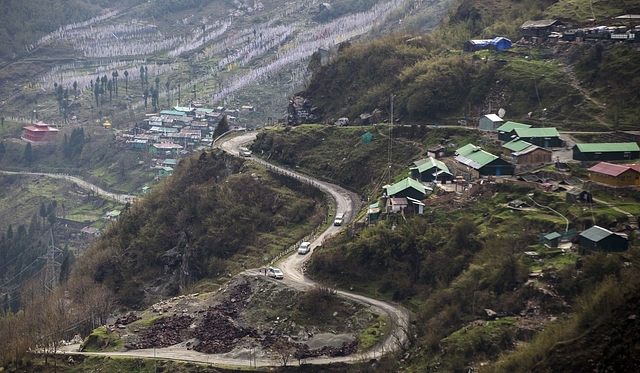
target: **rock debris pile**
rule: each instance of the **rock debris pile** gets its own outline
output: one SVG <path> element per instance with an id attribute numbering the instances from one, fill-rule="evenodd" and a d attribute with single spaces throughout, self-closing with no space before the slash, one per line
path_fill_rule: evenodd
<path id="1" fill-rule="evenodd" d="M 154 322 L 149 328 L 142 332 L 139 338 L 139 341 L 126 347 L 133 349 L 160 348 L 172 346 L 183 341 L 186 333 L 185 332 L 192 323 L 193 319 L 190 315 L 175 315 L 174 316 L 164 317 Z"/>
<path id="2" fill-rule="evenodd" d="M 252 288 L 248 280 L 223 290 L 224 297 L 219 304 L 209 307 L 205 310 L 201 308 L 196 310 L 183 304 L 179 307 L 167 303 L 154 308 L 154 312 L 161 314 L 171 309 L 184 308 L 181 312 L 177 312 L 170 316 L 160 318 L 139 334 L 136 342 L 130 343 L 126 347 L 132 349 L 163 348 L 186 342 L 188 348 L 203 353 L 214 354 L 231 352 L 243 342 L 250 340 L 257 342 L 266 350 L 271 350 L 277 353 L 285 351 L 292 354 L 296 359 L 303 359 L 324 356 L 345 356 L 356 352 L 357 342 L 345 342 L 339 347 L 325 346 L 318 349 L 311 349 L 306 344 L 292 341 L 289 337 L 274 329 L 266 330 L 262 336 L 255 328 L 243 326 L 240 315 L 247 306 L 252 295 Z M 123 316 L 119 323 L 130 323 L 138 319 L 134 314 Z"/>

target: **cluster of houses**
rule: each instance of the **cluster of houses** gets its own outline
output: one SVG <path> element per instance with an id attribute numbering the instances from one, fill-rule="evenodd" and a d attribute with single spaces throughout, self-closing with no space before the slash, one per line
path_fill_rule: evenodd
<path id="1" fill-rule="evenodd" d="M 367 217 L 370 223 L 374 222 L 383 214 L 397 213 L 408 214 L 422 214 L 435 185 L 447 192 L 462 192 L 472 188 L 471 179 L 491 179 L 502 176 L 512 179 L 517 165 L 526 164 L 552 164 L 553 147 L 568 150 L 555 127 L 533 128 L 531 125 L 509 121 L 505 122 L 496 115 L 490 114 L 480 119 L 479 130 L 495 132 L 502 143 L 503 152 L 499 156 L 488 152 L 473 144 L 467 144 L 456 149 L 453 153 L 453 157 L 446 158 L 447 149 L 443 144 L 427 149 L 427 158 L 416 161 L 409 169 L 410 175 L 396 183 L 384 186 L 382 197 L 375 203 L 369 205 Z M 578 144 L 573 147 L 573 159 L 582 163 L 596 164 L 588 169 L 590 181 L 606 185 L 619 187 L 640 185 L 640 169 L 632 161 L 640 158 L 640 148 L 636 142 L 598 143 Z M 628 247 L 627 236 L 595 225 L 578 235 L 580 246 L 590 250 L 613 251 L 625 251 Z M 566 181 L 567 203 L 593 203 L 591 193 L 577 187 L 583 182 L 575 177 L 568 177 Z M 533 175 L 524 175 L 517 178 L 530 184 L 541 185 L 539 189 L 549 192 L 553 191 L 553 185 Z M 615 161 L 630 162 L 628 163 L 610 163 Z M 558 237 L 563 236 L 555 232 Z"/>

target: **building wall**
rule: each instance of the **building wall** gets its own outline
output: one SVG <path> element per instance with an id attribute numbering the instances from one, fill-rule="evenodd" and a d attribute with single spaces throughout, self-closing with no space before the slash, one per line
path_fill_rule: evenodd
<path id="1" fill-rule="evenodd" d="M 504 123 L 502 122 L 496 122 L 498 123 L 491 121 L 489 118 L 483 117 L 479 119 L 479 129 L 482 130 L 490 131 L 494 131 Z"/>
<path id="2" fill-rule="evenodd" d="M 629 152 L 606 152 L 602 153 L 590 152 L 582 152 L 576 147 L 574 147 L 573 152 L 573 159 L 579 161 L 618 161 L 631 160 L 640 158 L 640 152 L 635 151 Z"/>
<path id="3" fill-rule="evenodd" d="M 590 172 L 589 176 L 589 180 L 601 183 L 614 186 L 627 186 L 640 185 L 640 175 L 635 171 L 630 169 L 615 177 L 594 172 Z"/>
<path id="4" fill-rule="evenodd" d="M 537 149 L 527 154 L 523 155 L 516 158 L 516 163 L 519 164 L 547 163 L 550 163 L 552 160 L 552 152 L 542 149 Z"/>

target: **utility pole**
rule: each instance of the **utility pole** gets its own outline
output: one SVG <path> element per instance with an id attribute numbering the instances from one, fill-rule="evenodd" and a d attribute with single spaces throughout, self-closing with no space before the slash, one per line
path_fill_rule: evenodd
<path id="1" fill-rule="evenodd" d="M 392 93 L 390 96 L 390 114 L 389 133 L 388 154 L 388 169 L 389 185 L 391 184 L 392 176 L 391 178 L 391 173 L 392 151 L 392 140 L 393 118 L 393 113 L 394 109 L 393 104 L 394 95 Z"/>

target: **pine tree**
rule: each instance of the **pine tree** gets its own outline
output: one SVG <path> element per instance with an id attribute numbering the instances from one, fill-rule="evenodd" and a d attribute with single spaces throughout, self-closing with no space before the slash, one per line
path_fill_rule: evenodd
<path id="1" fill-rule="evenodd" d="M 32 147 L 30 142 L 27 142 L 23 155 L 23 160 L 27 165 L 32 163 L 33 161 L 33 154 Z"/>

